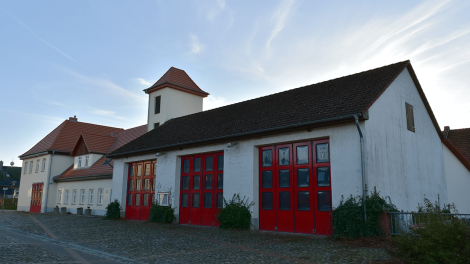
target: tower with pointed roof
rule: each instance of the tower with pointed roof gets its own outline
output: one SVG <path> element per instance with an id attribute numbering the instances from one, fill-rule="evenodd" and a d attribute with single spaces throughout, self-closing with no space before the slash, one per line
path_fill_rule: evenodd
<path id="1" fill-rule="evenodd" d="M 198 86 L 189 76 L 184 70 L 171 67 L 157 82 L 143 91 L 149 95 L 147 131 L 149 131 L 169 120 L 174 118 L 199 112 L 201 112 L 203 108 L 203 98 L 208 96 L 209 94 L 198 87 Z"/>

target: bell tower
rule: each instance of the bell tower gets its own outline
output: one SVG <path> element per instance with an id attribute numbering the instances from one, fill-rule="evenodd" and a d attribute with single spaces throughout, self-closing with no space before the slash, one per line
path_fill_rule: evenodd
<path id="1" fill-rule="evenodd" d="M 199 112 L 201 112 L 203 108 L 203 98 L 208 96 L 209 94 L 199 88 L 184 70 L 171 67 L 157 82 L 143 91 L 149 95 L 147 132 L 162 124 L 170 119 Z"/>

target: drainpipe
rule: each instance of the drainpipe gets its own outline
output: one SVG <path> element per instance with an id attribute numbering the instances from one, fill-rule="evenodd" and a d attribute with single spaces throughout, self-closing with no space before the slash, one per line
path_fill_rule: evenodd
<path id="1" fill-rule="evenodd" d="M 47 213 L 47 207 L 48 197 L 49 181 L 50 183 L 51 169 L 52 159 L 55 152 L 54 150 L 51 156 L 49 164 L 49 169 L 48 176 L 46 181 L 45 192 L 45 203 L 44 212 L 42 213 Z"/>
<path id="2" fill-rule="evenodd" d="M 364 210 L 364 221 L 367 221 L 366 210 L 366 205 L 365 203 L 366 199 L 366 195 L 367 189 L 365 179 L 365 168 L 364 149 L 364 143 L 363 134 L 358 121 L 358 117 L 355 113 L 353 116 L 355 120 L 356 125 L 359 133 L 360 138 L 361 154 L 361 161 L 362 181 L 362 190 L 363 194 L 362 195 Z"/>

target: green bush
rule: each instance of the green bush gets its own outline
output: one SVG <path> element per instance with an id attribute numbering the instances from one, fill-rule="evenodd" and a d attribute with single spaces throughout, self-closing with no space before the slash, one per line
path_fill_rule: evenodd
<path id="1" fill-rule="evenodd" d="M 454 205 L 447 205 L 441 210 L 439 202 L 431 203 L 426 197 L 424 200 L 424 206 L 418 205 L 418 211 L 423 213 L 412 215 L 419 218 L 420 224 L 409 227 L 410 232 L 395 237 L 394 242 L 398 249 L 396 254 L 408 262 L 413 263 L 470 263 L 470 230 L 467 223 L 457 218 L 444 214 L 451 211 L 457 212 Z"/>
<path id="2" fill-rule="evenodd" d="M 246 229 L 250 228 L 251 224 L 251 215 L 250 208 L 255 202 L 248 203 L 248 199 L 245 200 L 245 196 L 242 200 L 239 194 L 234 194 L 231 200 L 227 202 L 224 197 L 224 208 L 219 210 L 217 217 L 217 219 L 220 223 L 219 228 L 224 229 L 232 228 L 233 229 Z"/>
<path id="3" fill-rule="evenodd" d="M 377 236 L 382 234 L 382 233 L 379 223 L 380 214 L 384 211 L 398 211 L 395 206 L 391 202 L 389 203 L 383 198 L 379 194 L 375 189 L 371 194 L 366 196 L 366 205 L 367 223 L 364 219 L 364 208 L 362 202 L 362 197 L 353 197 L 352 195 L 345 201 L 342 199 L 339 206 L 332 212 L 333 237 L 339 238 L 346 237 L 350 239 L 354 239 L 361 236 Z"/>
<path id="4" fill-rule="evenodd" d="M 108 220 L 112 220 L 119 219 L 120 217 L 120 212 L 122 209 L 118 200 L 116 199 L 115 201 L 110 203 L 106 208 L 106 213 L 104 218 L 102 219 Z"/>
<path id="5" fill-rule="evenodd" d="M 5 198 L 4 201 L 5 202 L 4 207 L 5 210 L 17 210 L 17 200 L 19 199 L 15 198 Z M 0 206 L 0 210 L 2 208 L 1 204 Z"/>
<path id="6" fill-rule="evenodd" d="M 153 203 L 150 211 L 148 220 L 149 222 L 164 223 L 173 223 L 173 221 L 177 219 L 176 218 L 174 214 L 175 209 L 170 206 L 161 206 L 157 204 Z"/>

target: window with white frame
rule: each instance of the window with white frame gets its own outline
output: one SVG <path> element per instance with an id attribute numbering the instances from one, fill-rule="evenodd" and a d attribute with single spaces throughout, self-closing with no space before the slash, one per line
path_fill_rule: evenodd
<path id="1" fill-rule="evenodd" d="M 78 168 L 80 168 L 81 167 L 82 157 L 79 157 L 78 160 Z"/>
<path id="2" fill-rule="evenodd" d="M 36 163 L 36 166 L 35 173 L 38 173 L 39 171 L 39 166 L 40 160 L 38 159 Z"/>
<path id="3" fill-rule="evenodd" d="M 164 206 L 168 206 L 169 204 L 168 197 L 168 193 L 166 192 L 164 193 L 158 193 L 158 201 L 159 205 Z"/>
<path id="4" fill-rule="evenodd" d="M 80 204 L 84 204 L 85 200 L 85 191 L 86 190 L 82 189 L 80 191 Z"/>
<path id="5" fill-rule="evenodd" d="M 62 203 L 62 190 L 58 190 L 58 203 Z"/>
<path id="6" fill-rule="evenodd" d="M 28 162 L 25 162 L 23 173 L 24 174 L 26 174 L 28 167 Z"/>
<path id="7" fill-rule="evenodd" d="M 103 202 L 103 189 L 99 189 L 98 192 L 98 196 L 99 194 L 98 199 L 98 204 L 102 204 Z"/>
<path id="8" fill-rule="evenodd" d="M 46 158 L 43 158 L 42 163 L 41 171 L 45 171 L 46 162 Z"/>
<path id="9" fill-rule="evenodd" d="M 67 190 L 65 190 L 65 196 L 64 203 L 67 204 L 68 204 L 69 191 Z"/>
<path id="10" fill-rule="evenodd" d="M 93 191 L 95 190 L 91 189 L 89 191 L 89 204 L 93 204 L 93 194 L 94 196 Z"/>
<path id="11" fill-rule="evenodd" d="M 88 167 L 89 165 L 89 156 L 86 156 L 85 159 L 85 167 Z"/>
<path id="12" fill-rule="evenodd" d="M 72 204 L 76 204 L 76 200 L 77 190 L 73 190 L 72 195 Z"/>
<path id="13" fill-rule="evenodd" d="M 30 161 L 29 172 L 30 175 L 32 173 L 33 165 L 33 161 Z"/>

